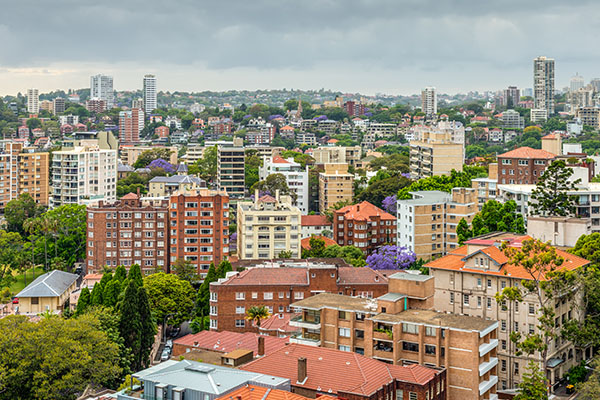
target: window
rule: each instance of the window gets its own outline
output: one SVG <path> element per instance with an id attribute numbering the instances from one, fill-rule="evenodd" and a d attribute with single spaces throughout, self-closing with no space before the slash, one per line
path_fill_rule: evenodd
<path id="1" fill-rule="evenodd" d="M 482 278 L 479 278 L 478 276 L 477 281 L 477 286 L 480 287 L 482 286 Z"/>
<path id="2" fill-rule="evenodd" d="M 501 331 L 506 331 L 506 320 L 501 320 Z"/>
<path id="3" fill-rule="evenodd" d="M 465 295 L 467 294 L 463 295 L 463 301 L 464 305 L 468 306 L 469 304 L 469 295 Z"/>
<path id="4" fill-rule="evenodd" d="M 450 292 L 450 304 L 454 304 L 454 292 Z"/>
<path id="5" fill-rule="evenodd" d="M 517 332 L 519 331 L 519 325 L 517 321 L 515 321 L 514 324 L 514 331 Z"/>
<path id="6" fill-rule="evenodd" d="M 348 328 L 344 328 L 340 327 L 339 330 L 339 336 L 344 337 L 350 337 L 350 329 Z"/>
<path id="7" fill-rule="evenodd" d="M 245 312 L 245 307 L 243 306 L 236 306 L 236 314 L 244 314 Z"/>
<path id="8" fill-rule="evenodd" d="M 533 334 L 535 331 L 534 325 L 532 324 L 528 324 L 528 330 L 529 334 Z"/>
<path id="9" fill-rule="evenodd" d="M 257 299 L 258 297 L 258 293 L 256 292 L 252 292 L 252 299 Z"/>
<path id="10" fill-rule="evenodd" d="M 351 350 L 350 346 L 340 345 L 338 346 L 338 350 L 348 352 L 352 351 Z"/>
<path id="11" fill-rule="evenodd" d="M 245 300 L 245 293 L 243 292 L 236 292 L 236 300 Z"/>
<path id="12" fill-rule="evenodd" d="M 506 340 L 502 340 L 501 342 L 501 346 L 502 350 L 506 350 L 507 346 L 507 342 Z"/>
<path id="13" fill-rule="evenodd" d="M 514 374 L 517 375 L 519 374 L 519 363 L 515 362 L 514 365 Z"/>
<path id="14" fill-rule="evenodd" d="M 245 320 L 243 319 L 241 320 L 235 320 L 235 327 L 237 328 L 241 328 L 245 327 Z"/>
<path id="15" fill-rule="evenodd" d="M 298 300 L 299 299 L 303 299 L 304 297 L 304 293 L 302 292 L 294 292 L 294 299 Z"/>
<path id="16" fill-rule="evenodd" d="M 39 297 L 31 297 L 30 303 L 33 305 L 35 305 L 39 304 Z"/>
<path id="17" fill-rule="evenodd" d="M 420 344 L 411 342 L 403 341 L 402 346 L 403 350 L 405 351 L 418 352 L 419 350 L 419 345 Z"/>
<path id="18" fill-rule="evenodd" d="M 403 323 L 402 326 L 402 330 L 404 333 L 417 334 L 419 333 L 418 326 L 418 325 L 407 323 Z"/>
<path id="19" fill-rule="evenodd" d="M 347 313 L 344 311 L 339 311 L 338 314 L 338 319 L 340 319 L 344 320 L 348 319 L 347 317 Z"/>
<path id="20" fill-rule="evenodd" d="M 436 346 L 434 345 L 425 344 L 425 354 L 430 355 L 435 355 L 436 353 Z"/>
<path id="21" fill-rule="evenodd" d="M 407 400 L 418 400 L 418 396 L 416 392 L 409 392 L 409 399 Z"/>
<path id="22" fill-rule="evenodd" d="M 425 326 L 425 335 L 428 336 L 436 336 L 436 331 L 438 330 L 434 327 Z"/>
<path id="23" fill-rule="evenodd" d="M 403 391 L 402 389 L 397 389 L 396 392 L 396 400 L 404 400 Z"/>
<path id="24" fill-rule="evenodd" d="M 529 303 L 528 306 L 528 311 L 529 315 L 531 315 L 535 314 L 535 305 L 533 303 Z"/>
<path id="25" fill-rule="evenodd" d="M 506 360 L 502 359 L 504 360 L 501 360 L 501 371 L 504 371 L 502 372 L 506 371 L 506 367 L 507 365 Z"/>
<path id="26" fill-rule="evenodd" d="M 487 300 L 487 308 L 490 309 L 491 309 L 491 297 L 488 297 Z"/>
<path id="27" fill-rule="evenodd" d="M 264 300 L 272 300 L 273 298 L 273 293 L 271 292 L 264 292 L 263 295 Z"/>
<path id="28" fill-rule="evenodd" d="M 215 306 L 210 306 L 210 312 L 209 310 L 210 315 L 217 315 L 217 307 Z"/>

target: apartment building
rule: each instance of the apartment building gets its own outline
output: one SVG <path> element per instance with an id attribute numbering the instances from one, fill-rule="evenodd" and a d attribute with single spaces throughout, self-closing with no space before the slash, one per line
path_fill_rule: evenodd
<path id="1" fill-rule="evenodd" d="M 367 133 L 374 136 L 379 137 L 391 137 L 395 136 L 398 132 L 398 125 L 394 123 L 385 123 L 369 122 L 367 129 Z"/>
<path id="2" fill-rule="evenodd" d="M 498 331 L 498 364 L 497 373 L 499 381 L 499 388 L 515 388 L 521 382 L 529 360 L 540 361 L 540 355 L 536 353 L 532 356 L 518 355 L 514 343 L 509 339 L 512 332 L 532 333 L 537 331 L 540 305 L 536 296 L 527 295 L 519 302 L 512 301 L 502 304 L 496 302 L 495 295 L 507 287 L 522 287 L 522 281 L 532 279 L 522 266 L 509 264 L 508 259 L 499 247 L 503 242 L 512 247 L 519 247 L 528 236 L 505 233 L 495 233 L 468 240 L 465 245 L 450 252 L 446 256 L 426 264 L 435 280 L 434 308 L 457 315 L 469 315 L 499 322 L 500 327 Z M 591 357 L 591 349 L 577 349 L 568 341 L 560 337 L 551 342 L 548 355 L 550 362 L 546 372 L 552 386 L 562 378 L 569 368 Z M 557 298 L 553 305 L 556 316 L 556 326 L 560 328 L 565 321 L 580 318 L 577 307 L 571 307 L 579 301 L 577 296 L 573 298 Z M 561 267 L 571 271 L 586 265 L 588 261 L 556 248 L 557 254 L 565 259 Z"/>
<path id="3" fill-rule="evenodd" d="M 503 128 L 508 129 L 523 129 L 525 122 L 523 117 L 515 110 L 509 109 L 510 110 L 503 111 L 500 120 Z"/>
<path id="4" fill-rule="evenodd" d="M 325 146 L 312 149 L 312 156 L 315 160 L 315 164 L 342 163 L 346 163 L 354 167 L 361 160 L 362 150 L 360 146 Z"/>
<path id="5" fill-rule="evenodd" d="M 138 194 L 129 193 L 116 202 L 108 204 L 101 202 L 96 206 L 87 207 L 87 239 L 86 260 L 88 273 L 101 273 L 105 266 L 113 268 L 121 264 L 127 268 L 134 264 L 139 264 L 144 275 L 152 273 L 158 268 L 168 272 L 169 263 L 168 252 L 169 245 L 168 200 L 164 200 L 158 205 L 143 205 Z"/>
<path id="6" fill-rule="evenodd" d="M 90 99 L 95 99 L 103 101 L 107 109 L 113 108 L 114 104 L 114 100 L 113 77 L 111 76 L 99 74 L 90 77 Z"/>
<path id="7" fill-rule="evenodd" d="M 53 109 L 54 115 L 56 115 L 64 112 L 65 110 L 65 99 L 63 98 L 58 97 L 54 99 L 53 100 Z"/>
<path id="8" fill-rule="evenodd" d="M 178 150 L 176 146 L 136 146 L 124 145 L 120 147 L 120 158 L 123 164 L 130 165 L 134 165 L 140 155 L 144 152 L 148 150 L 159 149 L 168 149 L 170 152 L 169 158 L 165 160 L 174 165 L 178 165 Z"/>
<path id="9" fill-rule="evenodd" d="M 3 209 L 9 201 L 16 198 L 23 193 L 28 193 L 39 205 L 48 205 L 49 199 L 49 153 L 43 152 L 37 152 L 32 148 L 24 148 L 22 143 L 5 140 L 0 142 L 0 209 Z"/>
<path id="10" fill-rule="evenodd" d="M 586 125 L 592 127 L 596 129 L 600 128 L 600 108 L 596 107 L 578 107 L 575 114 L 576 118 L 580 119 L 582 125 Z"/>
<path id="11" fill-rule="evenodd" d="M 323 172 L 319 172 L 319 210 L 321 214 L 337 203 L 346 201 L 351 202 L 353 195 L 353 175 L 348 172 L 348 164 L 344 163 L 326 163 L 323 168 Z"/>
<path id="12" fill-rule="evenodd" d="M 116 202 L 117 161 L 117 150 L 108 150 L 102 149 L 97 146 L 77 146 L 71 149 L 53 152 L 51 169 L 52 175 L 52 193 L 50 201 L 51 208 L 66 204 L 95 204 L 101 201 L 108 203 Z"/>
<path id="13" fill-rule="evenodd" d="M 534 109 L 541 110 L 545 110 L 547 117 L 555 113 L 554 89 L 555 85 L 555 61 L 556 60 L 542 56 L 541 56 L 534 59 L 534 74 L 533 78 L 534 100 Z"/>
<path id="14" fill-rule="evenodd" d="M 86 101 L 86 109 L 91 113 L 97 114 L 100 113 L 104 112 L 106 109 L 106 104 L 104 100 L 98 99 L 89 99 L 87 100 Z"/>
<path id="15" fill-rule="evenodd" d="M 409 156 L 410 166 L 410 174 L 413 179 L 419 179 L 436 175 L 449 175 L 452 170 L 462 171 L 464 156 L 464 143 L 456 143 L 453 138 L 450 132 L 431 129 L 422 132 L 419 139 L 410 141 L 410 152 Z"/>
<path id="16" fill-rule="evenodd" d="M 291 344 L 242 366 L 240 369 L 257 373 L 272 374 L 290 379 L 291 391 L 297 395 L 301 394 L 309 398 L 317 398 L 325 400 L 340 399 L 365 400 L 387 399 L 406 400 L 440 400 L 449 399 L 446 388 L 446 370 L 418 365 L 393 365 L 356 354 L 332 349 L 318 348 L 297 344 Z"/>
<path id="17" fill-rule="evenodd" d="M 140 139 L 139 135 L 144 126 L 144 112 L 140 109 L 133 109 L 126 111 L 121 111 L 119 114 L 119 139 L 121 144 L 134 144 L 139 143 Z"/>
<path id="18" fill-rule="evenodd" d="M 148 74 L 143 77 L 143 104 L 144 106 L 143 111 L 147 114 L 149 114 L 158 107 L 157 98 L 157 80 L 155 75 Z"/>
<path id="19" fill-rule="evenodd" d="M 179 258 L 188 260 L 197 268 L 198 272 L 202 277 L 206 274 L 212 261 L 216 265 L 229 256 L 229 196 L 224 191 L 213 191 L 205 189 L 200 190 L 174 193 L 170 198 L 169 210 L 170 242 L 170 262 L 174 263 Z"/>
<path id="20" fill-rule="evenodd" d="M 387 292 L 388 285 L 387 278 L 380 273 L 369 268 L 355 268 L 346 264 L 343 260 L 327 259 L 321 260 L 274 261 L 261 263 L 257 260 L 244 271 L 232 273 L 226 279 L 210 283 L 210 330 L 247 331 L 258 332 L 258 329 L 245 319 L 247 309 L 253 306 L 266 306 L 271 314 L 290 312 L 292 303 L 309 297 L 321 292 L 338 293 L 369 298 L 377 297 Z"/>
<path id="21" fill-rule="evenodd" d="M 418 364 L 428 367 L 444 367 L 447 372 L 447 399 L 496 399 L 497 371 L 498 322 L 472 316 L 449 314 L 433 311 L 434 277 L 424 275 L 399 272 L 389 277 L 389 292 L 375 299 L 367 299 L 331 293 L 322 293 L 296 302 L 291 305 L 302 316 L 291 320 L 292 324 L 302 329 L 302 334 L 290 337 L 290 342 L 357 353 L 364 356 L 395 365 L 407 365 Z"/>
<path id="22" fill-rule="evenodd" d="M 298 207 L 293 206 L 291 196 L 281 195 L 277 192 L 274 197 L 269 195 L 258 196 L 257 190 L 254 201 L 241 201 L 237 203 L 238 255 L 239 259 L 272 259 L 279 258 L 280 253 L 286 251 L 291 252 L 291 258 L 299 258 L 301 254 L 300 239 L 300 229 L 301 213 Z"/>
<path id="23" fill-rule="evenodd" d="M 508 86 L 508 88 L 503 90 L 502 102 L 502 106 L 509 108 L 517 106 L 520 100 L 520 90 L 515 86 Z"/>
<path id="24" fill-rule="evenodd" d="M 322 235 L 324 230 L 333 233 L 333 224 L 328 220 L 327 216 L 323 215 L 301 215 L 301 239 L 308 238 L 314 235 Z"/>
<path id="25" fill-rule="evenodd" d="M 36 114 L 36 116 L 39 112 L 39 90 L 36 88 L 30 88 L 32 89 L 27 89 L 27 112 L 30 114 Z"/>
<path id="26" fill-rule="evenodd" d="M 302 214 L 308 214 L 309 210 L 309 181 L 308 167 L 303 167 L 292 158 L 285 159 L 279 156 L 273 157 L 267 157 L 263 158 L 263 164 L 259 169 L 259 176 L 260 180 L 265 180 L 270 174 L 281 174 L 285 176 L 287 184 L 291 192 L 296 195 L 296 199 L 292 204 L 299 208 Z"/>
<path id="27" fill-rule="evenodd" d="M 429 118 L 437 116 L 437 95 L 435 87 L 427 87 L 422 90 L 421 97 L 422 102 L 421 109 L 425 116 Z"/>
<path id="28" fill-rule="evenodd" d="M 169 196 L 176 192 L 184 192 L 207 188 L 206 181 L 203 180 L 195 176 L 185 175 L 174 175 L 170 176 L 157 176 L 151 179 L 148 184 L 149 186 L 148 196 L 153 197 L 160 197 Z"/>
<path id="29" fill-rule="evenodd" d="M 219 190 L 224 191 L 232 198 L 240 198 L 244 196 L 245 192 L 245 151 L 244 147 L 227 147 L 222 145 L 218 145 L 217 150 L 217 186 Z"/>
<path id="30" fill-rule="evenodd" d="M 498 163 L 490 163 L 488 166 L 488 178 L 476 178 L 472 179 L 472 188 L 477 191 L 478 208 L 480 212 L 485 203 L 490 200 L 495 200 L 499 198 L 498 185 Z"/>
<path id="31" fill-rule="evenodd" d="M 333 210 L 333 235 L 335 241 L 341 246 L 351 245 L 357 247 L 366 254 L 370 254 L 379 247 L 385 244 L 393 244 L 396 240 L 396 217 L 388 213 L 366 201 L 364 201 L 358 204 L 346 206 L 338 210 Z"/>
<path id="32" fill-rule="evenodd" d="M 551 153 L 545 150 L 537 149 L 533 149 L 529 147 L 520 147 L 497 156 L 498 162 L 498 184 L 533 184 L 537 183 L 538 179 L 546 168 L 556 158 L 556 154 Z"/>
<path id="33" fill-rule="evenodd" d="M 404 200 L 398 200 L 397 207 L 398 218 L 397 225 L 397 246 L 403 246 L 415 252 L 416 256 L 426 260 L 439 257 L 458 247 L 458 237 L 456 233 L 456 228 L 461 219 L 465 219 L 469 224 L 478 210 L 477 190 L 470 188 L 454 188 L 451 193 L 439 191 L 426 191 L 410 192 L 412 199 Z"/>

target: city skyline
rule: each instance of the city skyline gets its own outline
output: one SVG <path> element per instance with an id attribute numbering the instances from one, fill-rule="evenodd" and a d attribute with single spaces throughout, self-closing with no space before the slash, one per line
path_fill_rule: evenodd
<path id="1" fill-rule="evenodd" d="M 35 8 L 17 3 L 6 5 L 7 12 L 0 16 L 0 32 L 6 39 L 0 59 L 0 90 L 2 95 L 21 93 L 34 86 L 42 91 L 88 88 L 89 77 L 98 73 L 113 76 L 115 90 L 141 89 L 141 76 L 154 73 L 160 80 L 160 90 L 185 91 L 248 89 L 327 89 L 359 93 L 418 94 L 425 86 L 435 86 L 440 93 L 463 93 L 469 91 L 499 90 L 508 86 L 532 87 L 532 59 L 541 55 L 556 59 L 556 89 L 568 86 L 570 78 L 577 72 L 588 81 L 596 76 L 597 56 L 582 49 L 589 48 L 598 30 L 595 26 L 576 22 L 582 13 L 591 14 L 600 5 L 585 1 L 565 6 L 556 1 L 518 3 L 514 1 L 486 5 L 470 2 L 448 2 L 437 4 L 402 2 L 329 2 L 316 9 L 308 6 L 261 2 L 228 4 L 179 2 L 166 13 L 156 13 L 153 6 L 138 7 L 135 2 L 107 4 L 101 20 L 94 20 L 94 6 L 59 1 L 53 4 L 52 12 L 42 7 Z M 56 45 L 25 52 L 42 35 Z M 39 22 L 24 34 L 19 24 L 26 16 Z M 88 30 L 106 32 L 95 37 L 77 34 Z M 163 21 L 172 21 L 168 30 L 156 28 Z M 544 37 L 544 41 L 531 41 L 531 37 Z M 581 46 L 571 46 L 576 37 Z M 58 14 L 62 18 L 47 18 Z M 568 25 L 573 29 L 559 29 Z"/>

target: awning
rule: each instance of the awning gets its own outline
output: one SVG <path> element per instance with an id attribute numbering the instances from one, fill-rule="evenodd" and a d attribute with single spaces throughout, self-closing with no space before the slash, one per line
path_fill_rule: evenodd
<path id="1" fill-rule="evenodd" d="M 551 358 L 548 360 L 547 367 L 550 368 L 554 368 L 558 366 L 562 363 L 564 362 L 564 360 L 560 358 Z"/>

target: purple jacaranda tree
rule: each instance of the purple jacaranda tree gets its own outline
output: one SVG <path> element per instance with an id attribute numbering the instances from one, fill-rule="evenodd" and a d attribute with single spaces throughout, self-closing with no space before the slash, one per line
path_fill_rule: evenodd
<path id="1" fill-rule="evenodd" d="M 322 115 L 312 118 L 316 121 L 321 121 L 326 120 L 329 118 L 325 115 Z"/>
<path id="2" fill-rule="evenodd" d="M 394 196 L 387 196 L 382 202 L 382 206 L 385 211 L 393 215 L 396 215 L 397 211 L 397 195 L 392 195 Z"/>
<path id="3" fill-rule="evenodd" d="M 283 116 L 278 114 L 274 114 L 276 115 L 271 115 L 267 118 L 270 120 L 272 120 L 278 118 L 283 118 Z"/>
<path id="4" fill-rule="evenodd" d="M 153 160 L 148 166 L 149 169 L 161 168 L 165 170 L 165 172 L 170 173 L 174 173 L 175 171 L 175 167 L 171 164 L 163 159 L 158 158 L 160 159 Z"/>
<path id="5" fill-rule="evenodd" d="M 412 178 L 410 177 L 410 173 L 406 172 L 407 173 L 402 173 L 400 174 L 401 176 L 406 178 L 408 179 Z"/>
<path id="6" fill-rule="evenodd" d="M 401 270 L 409 268 L 416 260 L 416 256 L 414 252 L 403 246 L 399 247 L 395 245 L 386 245 L 380 247 L 373 253 L 366 258 L 366 263 L 369 268 L 376 270 L 391 270 L 396 269 Z"/>
<path id="7" fill-rule="evenodd" d="M 259 198 L 263 197 L 265 195 L 273 196 L 273 194 L 268 190 L 262 191 L 264 190 L 259 190 Z M 255 200 L 255 196 L 253 193 L 250 197 L 250 198 L 253 202 Z"/>
<path id="8" fill-rule="evenodd" d="M 236 251 L 237 249 L 237 233 L 235 232 L 231 234 L 229 238 L 229 247 L 230 251 Z"/>

